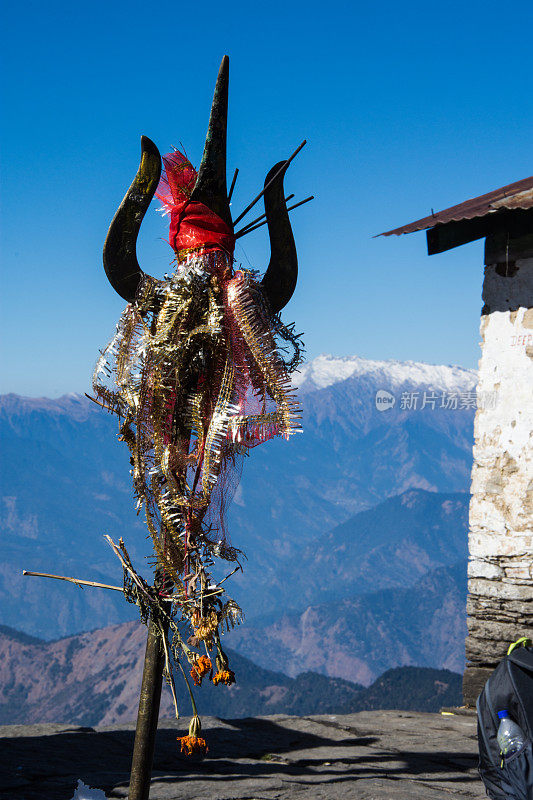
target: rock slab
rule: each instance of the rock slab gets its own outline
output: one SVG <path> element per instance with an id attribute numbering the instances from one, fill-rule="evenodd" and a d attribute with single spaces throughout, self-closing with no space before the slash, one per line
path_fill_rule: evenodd
<path id="1" fill-rule="evenodd" d="M 311 797 L 315 800 L 397 800 L 487 797 L 477 774 L 476 718 L 472 712 L 447 715 L 392 711 L 365 711 L 354 714 L 293 717 L 280 715 L 233 720 L 204 719 L 204 733 L 210 749 L 204 761 L 189 761 L 179 755 L 175 736 L 186 734 L 186 721 L 161 720 L 158 734 L 150 800 L 297 800 Z M 86 785 L 104 790 L 109 800 L 127 797 L 129 771 L 134 730 L 134 724 L 103 727 L 95 729 L 45 724 L 0 727 L 0 746 L 3 756 L 0 768 L 0 799 L 5 800 L 71 800 L 79 777 Z"/>

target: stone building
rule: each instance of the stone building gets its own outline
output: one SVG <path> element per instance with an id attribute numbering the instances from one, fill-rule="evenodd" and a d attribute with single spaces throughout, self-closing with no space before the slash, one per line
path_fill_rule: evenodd
<path id="1" fill-rule="evenodd" d="M 384 234 L 400 234 L 426 230 L 429 256 L 477 239 L 485 238 L 485 273 L 482 294 L 484 304 L 481 313 L 481 355 L 479 367 L 469 522 L 469 551 L 466 654 L 467 662 L 463 683 L 464 702 L 472 705 L 488 675 L 506 652 L 509 644 L 522 636 L 533 638 L 533 176 Z"/>

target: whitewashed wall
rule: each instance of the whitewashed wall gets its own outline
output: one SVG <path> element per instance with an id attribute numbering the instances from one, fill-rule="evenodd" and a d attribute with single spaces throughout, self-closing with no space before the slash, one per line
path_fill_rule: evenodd
<path id="1" fill-rule="evenodd" d="M 479 364 L 478 407 L 475 419 L 475 438 L 469 542 L 469 577 L 467 658 L 470 662 L 465 674 L 464 690 L 467 703 L 474 700 L 488 674 L 506 652 L 508 644 L 523 635 L 533 637 L 533 258 L 525 258 L 510 265 L 494 264 L 486 266 L 483 293 L 484 307 L 480 325 L 482 354 Z"/>

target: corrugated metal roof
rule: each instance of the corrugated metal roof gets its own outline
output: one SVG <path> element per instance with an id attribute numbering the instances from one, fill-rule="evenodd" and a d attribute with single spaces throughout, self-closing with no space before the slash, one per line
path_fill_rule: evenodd
<path id="1" fill-rule="evenodd" d="M 394 234 L 399 235 L 429 229 L 441 224 L 488 216 L 503 210 L 513 210 L 520 209 L 527 210 L 533 208 L 533 176 L 527 178 L 485 194 L 403 226 L 378 235 L 388 236 Z"/>

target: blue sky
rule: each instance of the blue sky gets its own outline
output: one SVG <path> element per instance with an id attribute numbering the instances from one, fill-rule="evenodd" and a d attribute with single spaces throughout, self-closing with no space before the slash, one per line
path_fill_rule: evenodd
<path id="1" fill-rule="evenodd" d="M 304 332 L 309 358 L 324 352 L 477 366 L 483 261 L 482 241 L 427 258 L 424 234 L 373 240 L 372 235 L 527 176 L 533 171 L 531 60 L 532 2 L 374 3 L 243 3 L 97 2 L 78 4 L 54 1 L 4 5 L 2 44 L 2 392 L 55 396 L 67 391 L 87 391 L 97 351 L 111 336 L 123 303 L 107 284 L 101 264 L 101 249 L 110 220 L 138 166 L 140 134 L 149 135 L 164 153 L 182 141 L 195 164 L 201 156 L 214 82 L 222 54 L 231 55 L 228 176 L 237 165 L 240 171 L 233 204 L 234 217 L 259 189 L 269 168 L 307 138 L 308 144 L 291 167 L 285 186 L 300 199 L 312 193 L 317 199 L 292 214 L 301 270 L 297 294 L 283 313 Z M 149 273 L 162 276 L 171 261 L 165 221 L 156 213 L 157 201 L 147 214 L 138 245 L 139 263 Z M 262 270 L 269 259 L 265 228 L 242 240 L 237 259 Z"/>

